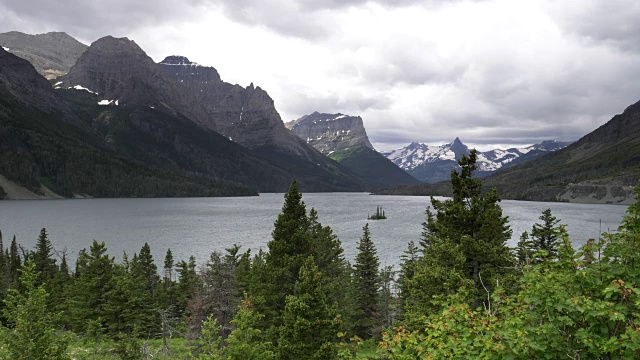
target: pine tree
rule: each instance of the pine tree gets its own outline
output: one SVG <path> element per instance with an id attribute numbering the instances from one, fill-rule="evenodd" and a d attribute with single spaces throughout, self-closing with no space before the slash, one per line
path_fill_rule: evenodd
<path id="1" fill-rule="evenodd" d="M 168 249 L 165 256 L 164 263 L 164 279 L 170 281 L 168 282 L 172 281 L 172 275 L 174 264 L 174 259 L 172 254 L 171 249 Z"/>
<path id="2" fill-rule="evenodd" d="M 377 251 L 371 239 L 368 224 L 363 227 L 363 234 L 357 246 L 358 252 L 355 261 L 353 275 L 354 280 L 356 315 L 354 322 L 356 335 L 366 339 L 372 336 L 375 328 L 379 322 L 380 287 L 379 278 L 379 260 L 377 256 Z"/>
<path id="3" fill-rule="evenodd" d="M 228 360 L 270 360 L 275 359 L 275 354 L 273 351 L 273 345 L 265 339 L 263 332 L 257 328 L 260 320 L 263 316 L 252 309 L 251 298 L 247 298 L 241 303 L 235 316 L 231 323 L 235 328 L 226 340 L 227 346 L 224 357 Z"/>
<path id="4" fill-rule="evenodd" d="M 557 257 L 560 238 L 559 233 L 559 227 L 556 225 L 561 221 L 554 216 L 553 216 L 550 209 L 545 209 L 539 218 L 542 222 L 542 224 L 537 223 L 533 225 L 531 232 L 531 249 L 534 254 L 542 250 L 546 252 L 544 256 L 537 258 L 535 262 L 539 263 Z"/>
<path id="5" fill-rule="evenodd" d="M 333 305 L 327 302 L 326 293 L 322 287 L 322 275 L 319 271 L 312 257 L 309 257 L 300 270 L 299 278 L 296 284 L 296 294 L 287 296 L 285 309 L 283 313 L 283 325 L 280 329 L 280 334 L 277 351 L 279 360 L 297 360 L 301 359 L 320 360 L 329 360 L 338 358 L 335 344 L 340 321 Z"/>
<path id="6" fill-rule="evenodd" d="M 42 228 L 36 244 L 36 249 L 33 255 L 37 273 L 39 273 L 39 285 L 54 278 L 58 270 L 56 264 L 56 260 L 52 258 L 53 254 L 53 248 L 45 228 Z"/>
<path id="7" fill-rule="evenodd" d="M 464 155 L 458 162 L 461 168 L 459 172 L 453 168 L 451 175 L 451 182 L 453 190 L 453 199 L 442 201 L 431 198 L 431 203 L 433 210 L 427 209 L 427 222 L 423 224 L 424 230 L 420 244 L 426 249 L 431 245 L 431 241 L 450 241 L 455 245 L 460 245 L 465 261 L 465 275 L 474 282 L 477 295 L 475 305 L 479 306 L 482 299 L 486 299 L 486 291 L 491 291 L 499 279 L 503 276 L 510 273 L 513 262 L 513 255 L 505 243 L 511 238 L 511 230 L 508 224 L 508 217 L 503 216 L 502 210 L 499 204 L 500 198 L 495 189 L 482 195 L 482 180 L 473 177 L 474 172 L 478 167 L 476 163 L 477 151 L 473 149 L 468 157 Z"/>
<path id="8" fill-rule="evenodd" d="M 9 271 L 11 279 L 11 286 L 15 287 L 18 285 L 19 271 L 22 266 L 22 261 L 19 253 L 15 235 L 14 235 L 10 246 L 9 259 Z"/>
<path id="9" fill-rule="evenodd" d="M 109 257 L 104 242 L 100 243 L 94 240 L 88 252 L 85 249 L 81 250 L 76 264 L 76 277 L 71 290 L 70 308 L 72 328 L 78 333 L 82 333 L 86 329 L 88 321 L 102 321 L 105 315 L 103 305 L 106 301 L 111 285 L 111 280 L 114 270 L 114 259 Z"/>
<path id="10" fill-rule="evenodd" d="M 180 314 L 187 309 L 187 305 L 189 301 L 195 293 L 200 283 L 200 280 L 196 271 L 196 261 L 194 256 L 190 256 L 188 263 L 183 260 L 179 261 L 176 266 L 178 275 L 178 281 L 175 287 L 176 289 L 176 302 L 177 310 Z"/>
<path id="11" fill-rule="evenodd" d="M 29 259 L 22 270 L 22 274 L 19 279 L 23 293 L 11 288 L 4 302 L 5 306 L 3 313 L 7 320 L 8 328 L 3 328 L 3 335 L 1 339 L 5 344 L 11 359 L 49 360 L 68 359 L 66 351 L 70 340 L 56 330 L 55 324 L 59 322 L 60 314 L 53 314 L 47 311 L 47 300 L 48 294 L 42 285 L 36 286 L 38 275 L 35 269 L 35 263 Z"/>
<path id="12" fill-rule="evenodd" d="M 534 252 L 532 249 L 532 243 L 529 237 L 529 235 L 526 231 L 521 234 L 519 242 L 517 244 L 515 251 L 515 255 L 518 262 L 521 266 L 526 265 L 530 265 L 533 257 Z"/>
<path id="13" fill-rule="evenodd" d="M 420 251 L 414 242 L 410 241 L 408 244 L 407 248 L 401 257 L 401 261 L 399 274 L 397 282 L 399 291 L 399 316 L 403 316 L 406 301 L 411 301 L 408 283 L 413 278 L 416 271 L 418 261 L 420 257 Z"/>
<path id="14" fill-rule="evenodd" d="M 312 248 L 312 254 L 320 272 L 323 274 L 323 286 L 327 293 L 328 298 L 330 302 L 335 302 L 339 313 L 344 317 L 352 318 L 354 312 L 354 303 L 352 294 L 344 289 L 351 288 L 351 267 L 348 261 L 344 257 L 344 252 L 340 241 L 329 226 L 322 226 L 318 219 L 318 213 L 313 207 L 309 213 L 309 222 L 310 240 Z M 351 325 L 349 322 L 343 330 L 347 331 L 351 330 Z"/>
<path id="15" fill-rule="evenodd" d="M 435 298 L 454 294 L 463 287 L 473 287 L 473 281 L 467 278 L 466 269 L 466 260 L 462 250 L 462 245 L 453 242 L 447 238 L 433 238 L 429 240 L 430 246 L 424 250 L 424 254 L 416 262 L 413 277 L 405 279 L 404 288 L 403 312 L 406 325 L 411 327 L 419 324 L 423 316 L 433 314 L 440 310 L 438 305 L 434 305 Z"/>
<path id="16" fill-rule="evenodd" d="M 275 222 L 271 240 L 268 244 L 269 251 L 265 257 L 264 270 L 253 274 L 254 278 L 249 292 L 256 298 L 256 307 L 260 313 L 264 314 L 263 324 L 272 328 L 269 332 L 274 341 L 277 336 L 277 330 L 281 323 L 280 315 L 284 309 L 286 296 L 293 294 L 295 285 L 302 265 L 307 257 L 312 254 L 312 249 L 309 231 L 309 220 L 306 213 L 306 207 L 302 199 L 302 195 L 299 191 L 295 180 L 293 180 L 289 190 L 285 195 L 285 202 L 281 212 Z"/>
<path id="17" fill-rule="evenodd" d="M 223 360 L 223 354 L 221 349 L 222 339 L 220 335 L 220 326 L 217 324 L 216 319 L 213 315 L 211 315 L 201 323 L 201 335 L 196 342 L 196 346 L 191 355 L 197 360 Z"/>

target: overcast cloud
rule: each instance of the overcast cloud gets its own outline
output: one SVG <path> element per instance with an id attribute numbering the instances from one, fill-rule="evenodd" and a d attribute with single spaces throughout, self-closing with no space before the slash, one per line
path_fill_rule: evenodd
<path id="1" fill-rule="evenodd" d="M 134 40 L 157 61 L 170 54 L 182 54 L 199 63 L 216 67 L 224 80 L 246 86 L 251 82 L 266 89 L 273 98 L 285 122 L 314 111 L 361 115 L 374 146 L 381 150 L 397 148 L 414 141 L 436 144 L 452 141 L 457 135 L 466 143 L 486 149 L 496 145 L 505 146 L 529 144 L 548 139 L 575 140 L 596 128 L 640 98 L 640 3 L 636 0 L 475 0 L 387 0 L 199 0 L 177 1 L 162 0 L 112 1 L 70 0 L 55 2 L 48 0 L 4 0 L 0 5 L 0 32 L 14 30 L 32 33 L 63 30 L 87 44 L 105 35 L 126 36 Z"/>

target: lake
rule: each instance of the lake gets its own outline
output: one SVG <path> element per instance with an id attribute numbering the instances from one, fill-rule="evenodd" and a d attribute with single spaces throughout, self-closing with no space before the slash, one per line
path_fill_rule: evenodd
<path id="1" fill-rule="evenodd" d="M 203 198 L 35 200 L 0 201 L 0 224 L 5 246 L 9 245 L 11 237 L 15 234 L 19 243 L 26 248 L 34 248 L 41 227 L 46 227 L 54 248 L 59 250 L 66 249 L 73 264 L 79 250 L 89 247 L 93 239 L 105 242 L 110 253 L 119 261 L 124 250 L 130 255 L 140 249 L 146 241 L 150 244 L 156 263 L 160 268 L 167 249 L 171 248 L 176 260 L 186 259 L 191 255 L 195 255 L 199 263 L 205 262 L 212 251 L 224 249 L 237 242 L 244 249 L 266 249 L 274 223 L 284 201 L 283 194 L 262 194 L 258 197 L 218 198 Z M 419 241 L 429 197 L 393 196 L 372 196 L 365 193 L 309 193 L 302 196 L 308 208 L 315 207 L 322 225 L 330 225 L 342 242 L 347 259 L 352 260 L 356 253 L 356 244 L 362 233 L 362 227 L 369 221 L 372 238 L 376 245 L 382 265 L 397 265 L 409 241 Z M 573 243 L 577 246 L 584 243 L 590 238 L 598 238 L 600 231 L 616 230 L 628 206 L 510 201 L 503 201 L 502 206 L 505 214 L 509 216 L 514 235 L 509 245 L 514 246 L 522 232 L 531 228 L 543 210 L 548 208 L 567 225 Z M 377 206 L 383 206 L 388 220 L 367 221 L 367 215 L 374 213 Z"/>

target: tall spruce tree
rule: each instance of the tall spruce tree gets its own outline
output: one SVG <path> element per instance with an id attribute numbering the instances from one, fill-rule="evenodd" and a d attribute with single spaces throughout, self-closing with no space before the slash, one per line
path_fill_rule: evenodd
<path id="1" fill-rule="evenodd" d="M 15 287 L 18 285 L 19 271 L 22 265 L 22 261 L 20 256 L 16 239 L 16 236 L 14 235 L 10 246 L 9 255 L 9 271 L 11 279 L 11 286 Z"/>
<path id="2" fill-rule="evenodd" d="M 88 252 L 85 249 L 81 250 L 76 263 L 76 278 L 73 284 L 70 301 L 71 325 L 75 332 L 82 333 L 86 330 L 87 324 L 91 321 L 99 321 L 106 327 L 104 323 L 105 315 L 103 306 L 107 299 L 107 295 L 112 287 L 111 278 L 114 272 L 114 259 L 107 254 L 107 249 L 104 242 L 100 243 L 94 240 Z"/>
<path id="3" fill-rule="evenodd" d="M 536 259 L 537 263 L 543 262 L 550 259 L 557 257 L 558 253 L 558 248 L 560 240 L 560 227 L 556 225 L 561 221 L 554 216 L 553 216 L 550 209 L 545 209 L 539 219 L 543 222 L 534 224 L 531 231 L 531 236 L 530 243 L 531 249 L 534 254 L 541 250 L 545 251 L 545 255 Z"/>
<path id="4" fill-rule="evenodd" d="M 427 222 L 423 224 L 424 230 L 421 243 L 424 248 L 430 247 L 433 241 L 442 241 L 447 239 L 456 245 L 460 245 L 465 261 L 465 275 L 474 282 L 478 297 L 474 305 L 479 305 L 482 298 L 486 299 L 486 291 L 490 291 L 501 277 L 510 272 L 513 262 L 513 255 L 505 243 L 511 238 L 511 230 L 508 224 L 508 217 L 503 216 L 502 210 L 499 204 L 500 198 L 495 189 L 482 195 L 482 180 L 472 176 L 478 167 L 476 163 L 477 152 L 474 148 L 467 158 L 464 154 L 458 162 L 461 167 L 460 171 L 453 169 L 451 175 L 451 182 L 453 190 L 453 199 L 441 201 L 431 198 L 431 205 L 434 211 L 427 209 Z"/>
<path id="5" fill-rule="evenodd" d="M 281 324 L 281 315 L 284 308 L 286 296 L 294 294 L 294 287 L 299 275 L 302 265 L 307 257 L 312 254 L 312 250 L 309 229 L 310 224 L 306 212 L 306 208 L 294 178 L 288 192 L 284 195 L 285 200 L 282 210 L 275 222 L 271 240 L 268 244 L 269 252 L 265 254 L 264 269 L 254 273 L 250 294 L 256 298 L 256 307 L 260 313 L 264 314 L 263 325 L 272 328 L 268 331 L 273 341 L 277 340 L 277 330 Z"/>
<path id="6" fill-rule="evenodd" d="M 34 261 L 36 268 L 36 272 L 39 273 L 39 285 L 54 278 L 58 270 L 56 264 L 56 260 L 52 258 L 53 254 L 53 247 L 49 239 L 45 228 L 42 228 L 36 243 L 36 249 L 33 255 Z"/>
<path id="7" fill-rule="evenodd" d="M 335 345 L 340 319 L 333 304 L 328 303 L 326 292 L 322 286 L 322 276 L 312 257 L 309 257 L 301 268 L 296 287 L 295 295 L 287 296 L 285 309 L 283 313 L 283 324 L 280 329 L 280 334 L 277 351 L 277 358 L 283 360 L 296 360 L 300 359 L 321 360 L 337 359 L 337 349 Z"/>
<path id="8" fill-rule="evenodd" d="M 355 293 L 355 305 L 356 309 L 354 321 L 355 327 L 355 333 L 362 338 L 370 338 L 374 333 L 376 327 L 380 322 L 380 294 L 379 271 L 379 260 L 375 246 L 371 238 L 368 223 L 363 228 L 363 234 L 357 245 L 358 253 L 356 256 L 353 273 L 353 281 Z"/>

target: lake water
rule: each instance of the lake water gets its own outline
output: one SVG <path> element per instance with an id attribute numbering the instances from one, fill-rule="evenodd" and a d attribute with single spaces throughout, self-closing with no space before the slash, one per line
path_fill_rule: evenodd
<path id="1" fill-rule="evenodd" d="M 191 254 L 197 257 L 199 263 L 205 262 L 212 251 L 225 249 L 235 243 L 254 250 L 261 248 L 266 249 L 274 223 L 283 205 L 283 194 L 262 194 L 258 197 L 227 198 L 127 199 L 42 200 L 0 201 L 0 224 L 5 246 L 9 244 L 11 236 L 16 235 L 18 242 L 27 248 L 33 248 L 41 227 L 47 227 L 53 245 L 57 250 L 66 249 L 72 263 L 80 250 L 89 247 L 93 239 L 105 242 L 109 251 L 119 261 L 124 250 L 130 255 L 148 241 L 159 268 L 167 249 L 171 248 L 176 260 L 187 259 Z M 369 221 L 372 238 L 376 245 L 382 265 L 397 265 L 409 241 L 419 241 L 426 210 L 429 203 L 429 197 L 389 196 L 371 196 L 365 193 L 313 193 L 302 196 L 308 208 L 315 207 L 322 225 L 330 225 L 342 242 L 346 257 L 351 260 L 356 255 L 356 243 L 362 233 L 362 228 L 367 222 L 367 214 L 374 213 L 377 206 L 383 206 L 388 220 Z M 583 244 L 590 238 L 598 238 L 600 231 L 616 230 L 626 211 L 626 205 L 605 205 L 503 201 L 502 206 L 513 230 L 513 238 L 509 245 L 514 245 L 522 232 L 531 228 L 543 210 L 548 208 L 568 226 L 568 230 L 575 245 Z"/>

